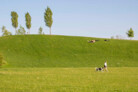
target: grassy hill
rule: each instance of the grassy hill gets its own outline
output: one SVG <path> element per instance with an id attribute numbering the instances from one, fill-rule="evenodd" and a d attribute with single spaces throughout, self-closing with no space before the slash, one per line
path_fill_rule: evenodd
<path id="1" fill-rule="evenodd" d="M 108 61 L 108 65 L 112 67 L 138 67 L 138 41 L 120 40 L 116 40 L 104 41 L 104 39 L 97 38 L 83 37 L 62 36 L 57 36 L 51 35 L 53 36 L 41 35 L 25 35 L 21 36 L 16 36 L 0 37 L 0 53 L 2 53 L 4 57 L 8 64 L 4 67 L 16 68 L 17 67 L 22 67 L 20 68 L 27 67 L 95 67 L 99 67 L 103 66 L 104 61 L 106 60 Z M 95 43 L 88 43 L 88 41 L 93 39 L 100 40 Z"/>

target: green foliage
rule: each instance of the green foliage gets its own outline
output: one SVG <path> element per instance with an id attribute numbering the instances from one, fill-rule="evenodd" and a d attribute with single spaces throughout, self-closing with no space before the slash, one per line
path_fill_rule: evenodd
<path id="1" fill-rule="evenodd" d="M 48 6 L 46 10 L 45 9 L 44 17 L 45 25 L 49 27 L 50 29 L 50 36 L 51 34 L 51 29 L 53 22 L 52 16 L 53 14 L 50 8 Z"/>
<path id="2" fill-rule="evenodd" d="M 26 26 L 29 30 L 31 27 L 31 17 L 29 13 L 27 12 L 25 15 L 26 22 Z M 29 31 L 28 33 L 30 33 Z"/>
<path id="3" fill-rule="evenodd" d="M 42 34 L 43 30 L 42 26 L 41 28 L 40 26 L 38 34 Z"/>
<path id="4" fill-rule="evenodd" d="M 110 67 L 138 67 L 138 51 L 137 47 L 138 45 L 138 41 L 128 40 L 116 40 L 104 41 L 104 39 L 93 38 L 89 37 L 81 37 L 65 36 L 61 36 L 51 35 L 53 36 L 45 35 L 15 35 L 17 36 L 1 37 L 0 40 L 0 50 L 3 54 L 3 56 L 7 58 L 4 59 L 10 64 L 6 67 L 11 67 L 9 68 L 16 67 L 23 67 L 21 68 L 28 67 L 42 67 L 40 68 L 47 67 L 102 67 L 104 63 L 105 60 L 107 60 Z M 98 40 L 100 40 L 94 43 L 88 43 L 89 40 L 94 40 L 92 39 Z"/>
<path id="5" fill-rule="evenodd" d="M 19 26 L 18 25 L 18 14 L 16 12 L 12 11 L 11 14 L 12 19 L 11 17 L 12 25 L 15 29 Z M 17 30 L 15 30 L 15 31 L 16 31 Z"/>
<path id="6" fill-rule="evenodd" d="M 12 35 L 11 32 L 8 31 L 4 25 L 2 28 L 2 34 L 3 32 L 2 36 L 7 36 Z"/>
<path id="7" fill-rule="evenodd" d="M 19 35 L 25 35 L 26 31 L 25 31 L 24 27 L 20 26 L 20 27 L 17 32 L 16 34 Z"/>
<path id="8" fill-rule="evenodd" d="M 4 65 L 3 64 L 3 57 L 1 53 L 0 55 L 0 66 Z"/>
<path id="9" fill-rule="evenodd" d="M 131 27 L 129 31 L 128 29 L 127 36 L 131 38 L 134 37 L 134 32 L 132 28 Z"/>

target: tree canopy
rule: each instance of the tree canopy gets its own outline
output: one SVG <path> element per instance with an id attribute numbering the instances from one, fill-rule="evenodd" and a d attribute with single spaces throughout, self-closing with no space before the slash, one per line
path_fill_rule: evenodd
<path id="1" fill-rule="evenodd" d="M 41 27 L 40 26 L 38 34 L 42 34 L 43 28 Z"/>
<path id="2" fill-rule="evenodd" d="M 25 14 L 26 24 L 27 29 L 29 29 L 30 31 L 31 25 L 31 17 L 29 13 L 28 12 Z M 28 31 L 28 33 L 29 33 L 29 32 Z"/>
<path id="3" fill-rule="evenodd" d="M 11 17 L 12 25 L 15 29 L 18 27 L 18 14 L 16 12 L 12 11 L 11 14 L 12 19 Z"/>
<path id="4" fill-rule="evenodd" d="M 134 37 L 134 32 L 132 28 L 131 27 L 129 31 L 128 29 L 127 36 L 131 38 Z"/>
<path id="5" fill-rule="evenodd" d="M 17 35 L 25 35 L 26 31 L 25 31 L 24 27 L 20 26 L 20 27 L 17 32 Z"/>
<path id="6" fill-rule="evenodd" d="M 2 29 L 2 34 L 3 32 L 2 36 L 6 36 L 11 35 L 13 34 L 7 30 L 5 26 L 3 26 Z"/>

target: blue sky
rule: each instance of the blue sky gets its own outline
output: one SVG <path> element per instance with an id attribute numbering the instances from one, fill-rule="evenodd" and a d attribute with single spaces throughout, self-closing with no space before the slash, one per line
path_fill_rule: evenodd
<path id="1" fill-rule="evenodd" d="M 94 37 L 100 37 L 109 38 L 112 36 L 120 35 L 123 38 L 127 38 L 126 32 L 132 27 L 136 36 L 133 38 L 138 40 L 138 0 L 1 0 L 0 5 L 0 9 L 1 13 L 0 16 L 0 29 L 3 25 L 14 34 L 15 33 L 14 29 L 11 24 L 11 17 L 10 15 L 11 11 L 15 11 L 18 13 L 19 17 L 18 22 L 19 20 L 19 26 L 22 25 L 27 31 L 25 24 L 25 12 L 29 12 L 32 18 L 32 22 L 31 33 L 34 34 L 38 33 L 38 28 L 41 26 L 46 34 L 49 34 L 49 30 L 45 25 L 44 19 L 44 15 L 45 9 L 49 6 L 53 12 L 53 19 L 52 34 L 61 35 L 85 36 Z"/>

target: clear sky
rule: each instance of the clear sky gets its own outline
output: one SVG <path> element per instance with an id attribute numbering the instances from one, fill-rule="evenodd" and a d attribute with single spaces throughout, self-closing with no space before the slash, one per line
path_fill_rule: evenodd
<path id="1" fill-rule="evenodd" d="M 47 34 L 49 33 L 49 29 L 45 26 L 44 17 L 44 13 L 47 6 L 49 6 L 53 12 L 53 19 L 52 34 L 61 35 L 85 36 L 94 37 L 102 37 L 109 38 L 112 36 L 120 35 L 124 38 L 127 38 L 126 33 L 130 28 L 131 26 L 134 31 L 135 35 L 134 39 L 138 39 L 138 0 L 1 0 L 0 3 L 0 28 L 4 25 L 9 30 L 13 33 L 15 33 L 14 29 L 11 24 L 11 14 L 10 16 L 11 11 L 15 11 L 18 13 L 19 17 L 18 22 L 19 20 L 19 26 L 22 25 L 26 30 L 25 21 L 25 12 L 29 12 L 32 18 L 32 22 L 31 33 L 34 34 L 38 33 L 38 29 L 40 26 L 42 27 L 44 32 Z"/>

